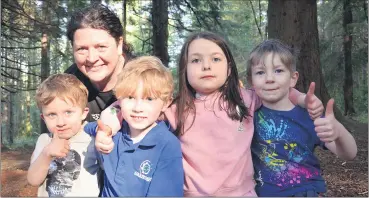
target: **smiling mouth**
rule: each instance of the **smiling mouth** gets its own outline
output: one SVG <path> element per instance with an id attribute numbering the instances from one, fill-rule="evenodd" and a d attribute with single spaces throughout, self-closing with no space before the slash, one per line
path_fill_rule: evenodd
<path id="1" fill-rule="evenodd" d="M 90 71 L 95 71 L 100 69 L 103 65 L 99 65 L 97 66 L 86 66 L 86 68 Z"/>
<path id="2" fill-rule="evenodd" d="M 136 120 L 142 120 L 147 118 L 143 116 L 135 116 L 131 115 L 132 118 Z"/>

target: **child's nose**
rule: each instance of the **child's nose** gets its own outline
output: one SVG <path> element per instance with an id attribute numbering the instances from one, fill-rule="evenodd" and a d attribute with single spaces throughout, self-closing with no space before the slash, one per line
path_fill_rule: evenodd
<path id="1" fill-rule="evenodd" d="M 211 68 L 211 61 L 204 59 L 203 62 L 202 67 L 203 71 L 210 70 Z"/>
<path id="2" fill-rule="evenodd" d="M 65 121 L 63 117 L 62 116 L 58 116 L 57 119 L 57 125 L 60 126 L 64 126 L 65 125 Z"/>
<path id="3" fill-rule="evenodd" d="M 133 111 L 137 112 L 141 112 L 142 110 L 142 100 L 140 99 L 138 100 L 136 100 L 133 108 Z"/>
<path id="4" fill-rule="evenodd" d="M 272 73 L 268 72 L 266 74 L 266 81 L 269 82 L 274 82 L 274 75 Z"/>

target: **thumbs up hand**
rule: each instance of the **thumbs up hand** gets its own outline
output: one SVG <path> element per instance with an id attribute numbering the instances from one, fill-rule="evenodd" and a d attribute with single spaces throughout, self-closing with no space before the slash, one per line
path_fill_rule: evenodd
<path id="1" fill-rule="evenodd" d="M 324 110 L 324 107 L 322 101 L 314 94 L 315 90 L 315 83 L 313 82 L 311 82 L 310 86 L 305 98 L 305 104 L 306 108 L 308 111 L 311 118 L 312 119 L 314 120 L 320 117 L 322 114 Z"/>
<path id="2" fill-rule="evenodd" d="M 112 131 L 110 127 L 106 125 L 100 120 L 98 120 L 97 123 L 98 126 L 97 131 L 95 142 L 96 149 L 100 152 L 107 154 L 111 152 L 112 151 L 114 147 L 114 143 L 112 137 Z"/>
<path id="3" fill-rule="evenodd" d="M 52 158 L 56 157 L 57 158 L 66 157 L 68 153 L 70 148 L 68 140 L 59 138 L 58 134 L 55 134 L 54 132 L 51 142 L 47 145 L 47 149 L 46 149 L 48 158 L 49 157 Z"/>
<path id="4" fill-rule="evenodd" d="M 325 117 L 323 118 L 319 118 L 314 121 L 315 129 L 316 132 L 321 141 L 326 142 L 330 142 L 334 141 L 340 136 L 339 131 L 340 130 L 335 130 L 335 124 L 337 121 L 335 117 L 333 109 L 334 105 L 334 100 L 330 99 L 327 104 L 326 108 Z"/>

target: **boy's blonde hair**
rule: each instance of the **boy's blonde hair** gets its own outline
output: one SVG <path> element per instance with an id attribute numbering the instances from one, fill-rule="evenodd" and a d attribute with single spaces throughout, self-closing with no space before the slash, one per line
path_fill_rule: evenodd
<path id="1" fill-rule="evenodd" d="M 114 93 L 118 99 L 124 98 L 134 94 L 137 88 L 137 84 L 142 80 L 144 93 L 143 92 L 144 97 L 152 97 L 159 98 L 166 103 L 171 101 L 174 87 L 173 78 L 171 73 L 168 68 L 166 68 L 158 58 L 153 56 L 143 56 L 132 60 L 127 63 L 118 77 L 117 83 L 114 89 Z"/>
<path id="2" fill-rule="evenodd" d="M 88 100 L 88 91 L 84 84 L 80 81 L 74 75 L 68 74 L 56 74 L 51 76 L 50 76 L 45 80 L 41 83 L 36 92 L 36 101 L 39 109 L 42 111 L 42 108 L 50 103 L 57 97 L 65 101 L 69 100 L 75 105 L 77 105 L 83 109 L 87 106 Z"/>

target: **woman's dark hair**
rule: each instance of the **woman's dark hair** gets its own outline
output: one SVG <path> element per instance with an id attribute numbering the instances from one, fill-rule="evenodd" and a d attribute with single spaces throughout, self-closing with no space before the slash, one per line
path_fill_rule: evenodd
<path id="1" fill-rule="evenodd" d="M 187 76 L 188 50 L 191 42 L 197 39 L 205 39 L 213 42 L 220 47 L 227 59 L 229 71 L 227 79 L 222 87 L 220 87 L 219 92 L 221 92 L 219 103 L 220 108 L 226 111 L 229 118 L 242 121 L 243 118 L 247 118 L 249 115 L 248 109 L 245 105 L 241 97 L 238 73 L 235 61 L 225 40 L 216 34 L 209 32 L 200 32 L 192 35 L 187 39 L 181 50 L 179 61 L 178 75 L 179 81 L 179 89 L 178 94 L 174 102 L 176 104 L 177 112 L 176 111 L 177 128 L 175 134 L 179 136 L 184 134 L 184 122 L 190 113 L 194 114 L 191 126 L 189 128 L 192 126 L 196 116 L 196 110 L 194 102 L 196 92 L 189 83 Z M 226 106 L 222 105 L 225 100 Z"/>
<path id="2" fill-rule="evenodd" d="M 123 28 L 121 23 L 117 15 L 106 6 L 98 3 L 95 3 L 85 8 L 83 8 L 74 12 L 67 26 L 67 36 L 69 40 L 73 43 L 74 39 L 74 34 L 78 29 L 87 28 L 99 29 L 107 31 L 116 41 L 118 44 L 120 37 L 124 36 L 123 35 Z M 132 52 L 132 46 L 125 41 L 123 41 L 123 46 L 122 48 L 124 57 L 129 59 L 133 57 Z"/>

